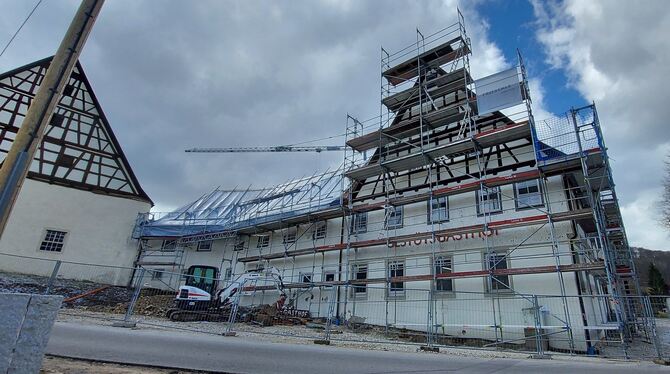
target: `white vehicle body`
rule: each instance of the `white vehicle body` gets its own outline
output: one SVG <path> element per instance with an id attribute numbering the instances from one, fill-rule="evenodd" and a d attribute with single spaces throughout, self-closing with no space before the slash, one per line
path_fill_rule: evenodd
<path id="1" fill-rule="evenodd" d="M 272 267 L 267 269 L 258 271 L 250 272 L 242 274 L 235 279 L 226 287 L 218 291 L 216 299 L 219 305 L 225 305 L 231 302 L 231 297 L 237 294 L 238 291 L 246 286 L 251 282 L 264 281 L 269 281 L 273 282 L 280 293 L 283 293 L 283 282 L 279 272 L 276 268 Z M 214 299 L 210 293 L 200 288 L 188 285 L 182 285 L 179 289 L 176 299 L 179 302 L 186 302 L 188 306 L 193 307 L 200 303 L 209 303 Z M 210 279 L 208 280 L 216 282 L 218 279 Z"/>

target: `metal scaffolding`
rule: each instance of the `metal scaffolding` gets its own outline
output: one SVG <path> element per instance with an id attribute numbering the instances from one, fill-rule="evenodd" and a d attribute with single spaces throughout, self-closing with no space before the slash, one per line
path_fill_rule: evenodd
<path id="1" fill-rule="evenodd" d="M 520 54 L 516 65 L 502 79 L 516 80 L 523 99 L 515 105 L 490 111 L 479 110 L 483 87 L 470 76 L 471 43 L 459 10 L 457 22 L 427 37 L 417 29 L 416 42 L 393 54 L 381 48 L 380 116 L 361 121 L 351 114 L 346 117 L 344 163 L 340 169 L 286 183 L 267 190 L 240 189 L 228 193 L 217 190 L 165 216 L 140 218 L 135 236 L 146 240 L 172 238 L 179 247 L 220 239 L 230 240 L 234 248 L 229 261 L 233 270 L 238 263 L 245 270 L 276 266 L 282 269 L 287 288 L 296 290 L 296 300 L 310 289 L 319 289 L 319 305 L 328 298 L 327 319 L 358 315 L 357 307 L 370 308 L 358 295 L 376 284 L 383 287 L 383 320 L 386 329 L 397 324 L 408 282 L 429 282 L 420 302 L 425 302 L 425 321 L 403 325 L 422 325 L 429 347 L 445 334 L 440 329 L 476 324 L 447 321 L 447 303 L 437 295 L 453 288 L 452 279 L 483 279 L 485 292 L 475 295 L 488 304 L 493 322 L 475 326 L 491 332 L 490 346 L 502 346 L 521 339 L 515 335 L 509 339 L 509 328 L 525 328 L 524 323 L 509 324 L 509 300 L 521 300 L 534 317 L 532 337 L 539 348 L 544 339 L 558 336 L 566 342 L 565 352 L 587 351 L 575 346 L 575 334 L 583 335 L 589 348 L 602 336 L 617 335 L 626 356 L 629 343 L 640 336 L 655 337 L 653 319 L 642 295 L 626 237 L 595 105 L 572 109 L 563 116 L 534 122 L 526 70 Z M 520 291 L 510 277 L 523 276 L 530 280 L 540 274 L 555 274 L 558 293 L 539 301 L 537 292 Z M 475 202 L 450 209 L 449 198 L 475 193 Z M 325 222 L 341 221 L 341 230 L 327 238 Z M 461 240 L 480 239 L 482 245 L 465 247 L 459 244 Z M 404 208 L 425 202 L 427 211 L 420 213 Z M 272 246 L 271 233 L 282 234 L 281 246 Z M 256 286 L 251 294 L 263 293 L 271 288 Z M 547 325 L 539 321 L 544 314 L 552 321 Z M 325 259 L 332 254 L 340 254 L 336 261 Z M 527 195 L 516 195 L 521 185 Z M 367 276 L 384 271 L 384 277 Z M 599 313 L 605 318 L 588 318 Z M 515 193 L 505 192 L 512 185 Z"/>

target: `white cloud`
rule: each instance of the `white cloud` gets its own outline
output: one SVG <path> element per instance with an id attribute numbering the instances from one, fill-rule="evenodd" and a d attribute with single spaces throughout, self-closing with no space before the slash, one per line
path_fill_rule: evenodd
<path id="1" fill-rule="evenodd" d="M 81 61 L 110 122 L 143 187 L 161 209 L 181 205 L 218 186 L 225 188 L 253 185 L 259 187 L 292 179 L 341 163 L 341 154 L 248 154 L 202 155 L 184 154 L 183 149 L 196 146 L 235 146 L 289 144 L 344 133 L 346 112 L 366 119 L 379 113 L 380 44 L 392 52 L 414 41 L 417 26 L 427 35 L 449 25 L 457 20 L 457 0 L 438 0 L 430 2 L 400 1 L 391 3 L 379 1 L 299 1 L 282 3 L 205 1 L 186 3 L 182 1 L 164 1 L 157 7 L 154 1 L 116 0 L 105 4 L 82 54 Z M 5 71 L 53 54 L 78 5 L 77 0 L 44 2 L 0 62 L 0 70 Z M 500 49 L 488 39 L 487 28 L 472 3 L 464 3 L 462 9 L 473 45 L 472 69 L 474 77 L 486 75 L 508 66 Z M 32 5 L 24 2 L 1 0 L 0 35 L 11 35 Z M 341 144 L 342 138 L 324 142 Z"/>
<path id="2" fill-rule="evenodd" d="M 537 38 L 546 49 L 548 63 L 566 73 L 570 85 L 588 101 L 595 100 L 612 163 L 619 197 L 624 208 L 624 215 L 632 245 L 654 245 L 656 249 L 670 249 L 654 232 L 660 229 L 652 223 L 657 220 L 656 211 L 648 209 L 659 190 L 663 168 L 663 156 L 670 147 L 670 106 L 666 103 L 670 94 L 670 40 L 670 9 L 665 1 L 649 1 L 644 3 L 619 1 L 588 1 L 569 0 L 559 3 L 533 2 L 538 26 Z"/>
<path id="3" fill-rule="evenodd" d="M 670 234 L 662 227 L 657 219 L 650 212 L 658 211 L 658 197 L 663 189 L 657 188 L 642 190 L 637 195 L 637 199 L 627 204 L 621 205 L 621 210 L 624 217 L 624 223 L 626 227 L 629 241 L 636 246 L 654 249 L 668 249 L 667 244 Z"/>

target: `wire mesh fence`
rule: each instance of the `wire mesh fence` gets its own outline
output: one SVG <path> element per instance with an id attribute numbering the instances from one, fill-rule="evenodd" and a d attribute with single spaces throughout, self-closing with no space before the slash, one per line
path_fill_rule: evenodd
<path id="1" fill-rule="evenodd" d="M 226 335 L 238 335 L 286 342 L 295 339 L 307 339 L 322 343 L 353 344 L 412 345 L 430 348 L 453 347 L 518 351 L 536 354 L 585 354 L 605 357 L 651 359 L 668 356 L 670 352 L 670 320 L 668 316 L 668 296 L 628 296 L 615 300 L 608 295 L 553 296 L 520 294 L 511 292 L 487 293 L 449 291 L 405 287 L 401 284 L 353 284 L 349 282 L 313 283 L 309 281 L 286 283 L 268 270 L 231 277 L 228 273 L 221 277 L 212 267 L 203 267 L 199 270 L 174 273 L 141 267 L 133 268 L 105 266 L 0 254 L 0 264 L 22 263 L 28 274 L 0 271 L 0 291 L 63 295 L 64 300 L 59 319 L 69 322 L 111 324 L 122 326 L 142 325 L 157 328 Z M 613 312 L 616 302 L 629 303 L 626 323 L 618 322 Z"/>

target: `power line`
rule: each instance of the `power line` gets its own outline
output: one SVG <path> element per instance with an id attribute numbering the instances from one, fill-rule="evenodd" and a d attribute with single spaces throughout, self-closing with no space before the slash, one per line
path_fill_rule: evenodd
<path id="1" fill-rule="evenodd" d="M 11 44 L 21 30 L 36 10 L 42 2 L 44 0 L 39 0 L 27 16 L 13 35 L 7 43 L 0 53 L 0 57 L 3 57 L 2 56 Z"/>

